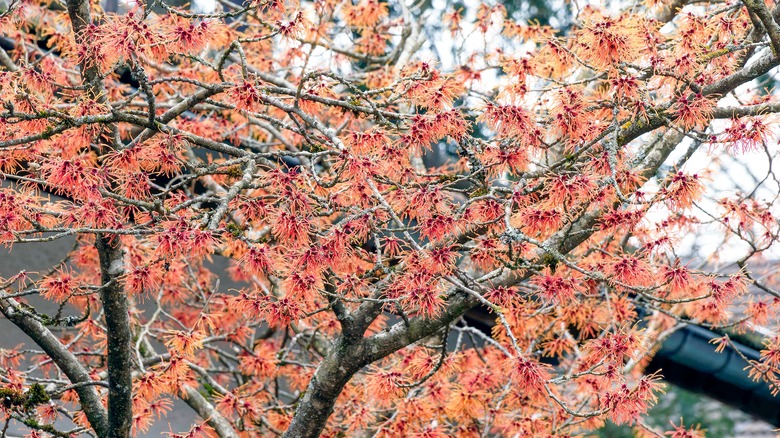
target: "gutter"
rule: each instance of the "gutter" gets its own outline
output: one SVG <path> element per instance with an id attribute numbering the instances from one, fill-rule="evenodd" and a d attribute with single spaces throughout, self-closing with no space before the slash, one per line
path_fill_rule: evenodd
<path id="1" fill-rule="evenodd" d="M 715 352 L 716 346 L 710 343 L 711 339 L 719 338 L 723 335 L 697 326 L 689 325 L 669 336 L 649 364 L 646 371 L 651 372 L 660 370 L 665 380 L 675 385 L 691 391 L 704 394 L 733 407 L 755 416 L 775 426 L 780 426 L 780 397 L 774 397 L 767 383 L 761 380 L 755 381 L 749 377 L 745 358 L 752 361 L 758 361 L 761 353 L 756 349 L 732 339 L 733 344 L 720 353 Z"/>
<path id="2" fill-rule="evenodd" d="M 780 427 L 780 397 L 774 397 L 768 384 L 762 380 L 756 381 L 750 378 L 747 370 L 748 364 L 745 360 L 756 361 L 760 359 L 760 341 L 747 335 L 730 334 L 733 346 L 729 345 L 722 353 L 716 353 L 716 346 L 709 341 L 721 337 L 726 333 L 720 333 L 694 325 L 688 325 L 670 335 L 655 354 L 646 368 L 645 373 L 660 371 L 664 381 L 692 392 L 705 395 L 762 420 L 776 427 Z M 489 335 L 495 322 L 494 317 L 484 308 L 478 307 L 466 314 L 466 320 L 474 327 Z M 642 310 L 637 308 L 641 318 Z"/>

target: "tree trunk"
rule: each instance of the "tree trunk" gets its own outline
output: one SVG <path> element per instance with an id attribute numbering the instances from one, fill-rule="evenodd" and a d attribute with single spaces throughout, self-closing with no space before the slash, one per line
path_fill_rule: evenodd
<path id="1" fill-rule="evenodd" d="M 130 438 L 132 422 L 132 382 L 131 337 L 128 303 L 120 278 L 124 271 L 123 258 L 124 254 L 118 236 L 98 233 L 95 244 L 99 254 L 102 286 L 100 295 L 104 310 L 107 335 L 107 359 L 109 392 L 108 401 L 108 423 L 107 438 Z M 82 32 L 91 22 L 90 0 L 67 0 L 67 7 L 77 45 L 88 45 L 93 43 L 85 40 Z M 81 65 L 82 84 L 85 85 L 87 96 L 100 102 L 105 102 L 105 95 L 97 66 Z"/>
<path id="2" fill-rule="evenodd" d="M 346 384 L 358 370 L 368 363 L 368 359 L 364 353 L 365 344 L 362 339 L 356 343 L 351 343 L 340 337 L 328 355 L 316 370 L 296 411 L 292 422 L 287 430 L 283 435 L 283 438 L 315 438 L 319 436 L 324 428 L 333 410 L 336 400 Z"/>
<path id="3" fill-rule="evenodd" d="M 128 300 L 118 278 L 123 272 L 123 252 L 119 244 L 119 236 L 97 235 L 96 241 L 101 267 L 101 278 L 103 286 L 100 294 L 104 311 L 107 336 L 107 361 L 109 390 L 108 405 L 109 438 L 129 438 L 131 430 L 133 413 L 132 408 L 132 380 L 131 337 Z"/>

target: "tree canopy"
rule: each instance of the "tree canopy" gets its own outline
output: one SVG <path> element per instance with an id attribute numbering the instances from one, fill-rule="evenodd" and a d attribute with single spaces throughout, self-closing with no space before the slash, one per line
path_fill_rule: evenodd
<path id="1" fill-rule="evenodd" d="M 648 426 L 641 418 L 663 393 L 658 375 L 642 373 L 650 357 L 667 336 L 686 325 L 770 334 L 760 362 L 749 362 L 750 374 L 776 390 L 780 371 L 780 339 L 771 328 L 780 304 L 773 262 L 778 257 L 777 98 L 766 85 L 780 64 L 780 7 L 772 1 L 673 2 L 652 0 L 615 6 L 571 1 L 566 33 L 536 22 L 518 22 L 499 2 L 411 4 L 403 0 L 220 1 L 212 12 L 196 12 L 159 1 L 128 3 L 110 13 L 88 0 L 11 0 L 0 14 L 0 178 L 0 240 L 9 247 L 75 237 L 75 248 L 49 272 L 21 272 L 0 280 L 0 312 L 33 342 L 0 351 L 0 407 L 6 427 L 23 427 L 33 436 L 124 437 L 143 433 L 170 411 L 173 399 L 182 398 L 201 418 L 188 430 L 171 432 L 181 437 L 320 436 L 569 436 L 586 434 L 608 422 L 631 425 L 647 436 L 696 436 L 700 431 L 681 422 L 664 431 Z M 477 329 L 465 315 L 479 307 L 495 322 L 492 333 Z M 35 307 L 43 298 L 60 306 L 54 315 Z M 216 256 L 230 259 L 228 273 L 213 269 Z M 445 147 L 454 159 L 430 159 Z M 732 347 L 727 334 L 718 340 L 718 350 Z M 228 276 L 243 287 L 219 287 Z"/>

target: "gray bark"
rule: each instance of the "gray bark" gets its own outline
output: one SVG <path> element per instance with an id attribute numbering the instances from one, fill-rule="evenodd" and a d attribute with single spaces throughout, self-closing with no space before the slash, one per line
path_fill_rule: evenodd
<path id="1" fill-rule="evenodd" d="M 56 336 L 47 328 L 31 315 L 20 310 L 19 303 L 10 298 L 3 298 L 0 292 L 0 313 L 17 326 L 39 346 L 68 378 L 74 384 L 82 384 L 92 381 L 88 372 L 73 354 L 65 348 Z M 95 387 L 91 385 L 79 385 L 74 388 L 78 396 L 81 408 L 85 413 L 88 421 L 98 436 L 103 437 L 108 435 L 108 417 L 100 396 Z"/>
<path id="2" fill-rule="evenodd" d="M 97 234 L 95 245 L 100 258 L 101 279 L 103 286 L 100 295 L 104 310 L 107 335 L 107 362 L 109 391 L 108 402 L 108 428 L 105 434 L 98 434 L 109 438 L 130 438 L 132 422 L 132 382 L 131 337 L 128 300 L 119 278 L 124 273 L 123 258 L 124 254 L 118 236 Z M 93 43 L 85 40 L 81 31 L 92 22 L 89 0 L 67 0 L 67 8 L 76 41 L 78 45 L 87 45 Z M 103 87 L 97 67 L 81 65 L 82 83 L 87 86 L 88 96 L 105 102 Z"/>
<path id="3" fill-rule="evenodd" d="M 239 438 L 238 434 L 232 426 L 230 422 L 215 409 L 213 405 L 194 388 L 186 385 L 182 389 L 182 393 L 181 397 L 201 418 L 205 419 L 207 424 L 212 427 L 220 438 Z"/>
<path id="4" fill-rule="evenodd" d="M 132 378 L 131 337 L 128 299 L 118 278 L 123 272 L 123 252 L 119 244 L 119 236 L 97 235 L 96 246 L 99 255 L 101 268 L 101 278 L 103 285 L 100 295 L 104 311 L 107 337 L 107 364 L 109 389 L 108 404 L 108 414 L 109 430 L 106 436 L 110 438 L 129 438 L 131 430 L 133 413 L 132 408 Z"/>

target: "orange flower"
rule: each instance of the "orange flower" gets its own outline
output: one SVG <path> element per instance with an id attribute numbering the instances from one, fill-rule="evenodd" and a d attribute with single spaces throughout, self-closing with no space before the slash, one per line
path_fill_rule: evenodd
<path id="1" fill-rule="evenodd" d="M 549 365 L 539 363 L 539 362 L 521 357 L 517 357 L 507 361 L 508 373 L 513 382 L 515 382 L 522 391 L 534 396 L 545 392 L 545 388 L 546 382 L 550 377 L 549 373 L 550 369 Z"/>
<path id="2" fill-rule="evenodd" d="M 368 28 L 377 25 L 380 21 L 388 16 L 388 7 L 387 3 L 376 0 L 360 0 L 359 4 L 354 5 L 350 1 L 342 6 L 342 15 L 345 21 L 351 26 L 359 28 Z"/>
<path id="3" fill-rule="evenodd" d="M 204 333 L 189 331 L 190 332 L 178 331 L 172 333 L 166 344 L 174 353 L 187 357 L 191 357 L 195 351 L 203 347 L 203 341 L 206 337 Z"/>
<path id="4" fill-rule="evenodd" d="M 731 121 L 731 125 L 724 131 L 721 137 L 718 141 L 726 145 L 729 150 L 735 153 L 746 153 L 756 151 L 765 145 L 769 139 L 772 133 L 770 128 L 771 124 L 767 123 L 760 117 L 746 117 L 739 119 L 735 119 Z"/>
<path id="5" fill-rule="evenodd" d="M 561 277 L 560 273 L 551 274 L 549 268 L 545 268 L 545 271 L 540 275 L 534 276 L 531 282 L 539 288 L 539 291 L 544 300 L 555 305 L 569 304 L 575 300 L 576 289 L 575 284 L 571 279 Z"/>
<path id="6" fill-rule="evenodd" d="M 705 97 L 701 93 L 697 93 L 690 97 L 682 96 L 676 101 L 672 108 L 676 117 L 676 122 L 680 124 L 685 130 L 696 129 L 703 129 L 708 125 L 712 115 L 712 111 L 715 105 L 713 101 Z"/>
<path id="7" fill-rule="evenodd" d="M 394 371 L 387 371 L 375 368 L 375 372 L 371 374 L 367 377 L 365 386 L 367 394 L 382 405 L 387 405 L 403 395 L 407 390 L 398 385 L 406 383 L 400 372 Z"/>
<path id="8" fill-rule="evenodd" d="M 476 418 L 480 416 L 483 410 L 483 402 L 484 394 L 483 392 L 466 386 L 454 385 L 455 387 L 451 394 L 447 406 L 447 410 L 453 418 Z"/>
<path id="9" fill-rule="evenodd" d="M 196 53 L 202 50 L 207 41 L 209 33 L 214 31 L 208 28 L 212 25 L 208 20 L 202 20 L 196 23 L 176 14 L 168 14 L 163 18 L 168 22 L 166 23 L 168 44 L 166 44 L 168 50 L 180 53 Z"/>
<path id="10" fill-rule="evenodd" d="M 649 266 L 642 260 L 633 256 L 627 256 L 620 258 L 615 258 L 609 267 L 609 271 L 610 278 L 631 286 L 646 286 L 652 283 L 653 276 Z"/>
<path id="11" fill-rule="evenodd" d="M 257 376 L 263 379 L 269 378 L 275 375 L 278 365 L 278 361 L 276 357 L 276 346 L 271 342 L 259 341 L 251 354 L 244 354 L 240 356 L 240 361 L 239 368 L 244 373 L 248 375 Z"/>
<path id="12" fill-rule="evenodd" d="M 619 62 L 632 62 L 640 55 L 642 47 L 642 41 L 640 37 L 640 30 L 639 21 L 636 17 L 624 15 L 616 19 L 602 17 L 597 14 L 593 14 L 584 20 L 582 29 L 575 34 L 577 51 L 580 57 L 597 69 L 604 70 L 615 65 Z"/>
<path id="13" fill-rule="evenodd" d="M 43 289 L 42 296 L 47 299 L 59 302 L 65 301 L 73 295 L 78 289 L 78 281 L 70 272 L 65 269 L 62 269 L 55 275 L 47 277 L 41 284 L 41 288 Z"/>
<path id="14" fill-rule="evenodd" d="M 687 175 L 682 172 L 678 172 L 667 179 L 668 183 L 662 192 L 665 192 L 667 200 L 669 201 L 673 208 L 684 209 L 690 208 L 694 202 L 700 198 L 704 191 L 704 187 L 697 174 Z"/>
<path id="15" fill-rule="evenodd" d="M 138 266 L 130 270 L 125 281 L 128 293 L 134 294 L 152 291 L 159 287 L 161 280 L 160 268 L 158 266 L 142 265 L 143 266 Z"/>
<path id="16" fill-rule="evenodd" d="M 231 99 L 231 102 L 240 110 L 255 111 L 259 108 L 259 104 L 261 100 L 260 93 L 253 82 L 244 81 L 232 88 L 227 92 Z"/>
<path id="17" fill-rule="evenodd" d="M 523 232 L 533 237 L 550 235 L 556 231 L 562 226 L 565 215 L 556 209 L 547 209 L 529 208 L 519 214 L 519 221 L 524 227 Z"/>

